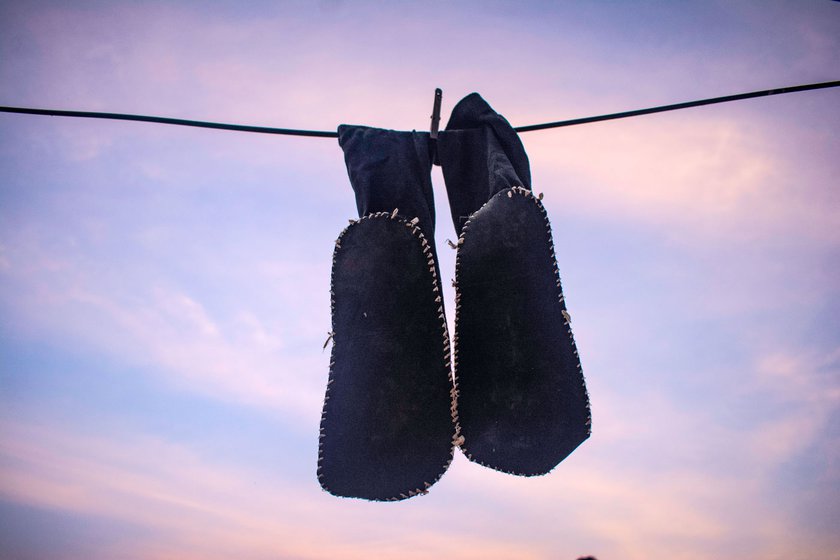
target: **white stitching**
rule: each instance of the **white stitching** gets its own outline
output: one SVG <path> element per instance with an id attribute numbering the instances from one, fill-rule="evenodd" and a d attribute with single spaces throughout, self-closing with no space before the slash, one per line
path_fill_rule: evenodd
<path id="1" fill-rule="evenodd" d="M 331 386 L 334 381 L 333 372 L 335 353 L 338 342 L 333 323 L 331 332 L 333 342 L 329 367 L 329 372 L 321 418 L 319 433 L 317 477 L 324 491 L 339 497 L 346 498 L 330 491 L 324 483 L 321 463 L 323 458 L 324 424 L 326 416 L 326 403 L 329 399 Z M 454 458 L 454 449 L 458 434 L 457 414 L 454 409 L 454 404 L 451 404 L 451 416 L 455 429 L 455 434 L 452 439 L 449 458 L 438 475 L 430 482 L 424 482 L 425 488 L 412 490 L 394 497 L 373 499 L 367 501 L 397 501 L 418 495 L 424 495 L 428 493 L 428 489 L 442 477 L 448 469 Z M 384 212 L 372 213 L 365 216 L 356 221 L 350 220 L 350 224 L 342 230 L 336 242 L 332 260 L 330 302 L 332 320 L 335 320 L 335 294 L 333 290 L 338 252 L 341 248 L 340 241 L 351 227 L 355 226 L 367 219 L 385 218 L 396 219 L 397 208 L 392 213 Z M 423 254 L 429 258 L 430 271 L 432 276 L 433 293 L 440 294 L 436 269 L 434 265 L 434 257 L 428 242 L 418 226 L 419 218 L 415 218 L 409 222 L 400 218 L 403 223 L 420 242 Z M 438 316 L 441 320 L 444 356 L 444 365 L 448 376 L 453 385 L 450 396 L 456 393 L 452 373 L 451 360 L 452 354 L 449 341 L 450 340 L 442 304 L 438 308 Z M 439 294 L 434 301 L 440 303 L 441 299 Z"/>
<path id="2" fill-rule="evenodd" d="M 458 379 L 458 325 L 461 306 L 460 302 L 461 296 L 460 286 L 457 281 L 461 263 L 461 249 L 465 241 L 465 235 L 473 218 L 492 200 L 500 195 L 504 190 L 495 195 L 469 216 L 463 226 L 457 243 L 458 249 L 456 256 L 454 286 L 456 291 L 455 298 L 456 303 L 454 324 L 455 332 L 453 339 L 453 402 L 453 417 L 456 422 L 456 440 L 464 453 L 469 460 L 489 468 L 517 476 L 539 476 L 551 472 L 533 474 L 519 473 L 486 464 L 474 458 L 467 449 L 464 438 L 460 432 L 461 428 L 457 413 Z M 565 307 L 565 303 L 553 241 L 550 224 L 547 213 L 541 201 L 543 197 L 541 192 L 536 198 L 531 191 L 520 186 L 515 186 L 507 190 L 507 197 L 512 199 L 512 193 L 520 194 L 533 201 L 544 216 L 553 270 L 557 279 L 558 301 L 561 305 L 561 311 L 564 317 L 567 334 L 570 340 L 574 354 L 578 358 L 577 369 L 581 374 L 587 413 L 587 418 L 585 424 L 587 428 L 587 439 L 591 434 L 591 409 L 589 396 L 570 322 L 570 317 Z"/>

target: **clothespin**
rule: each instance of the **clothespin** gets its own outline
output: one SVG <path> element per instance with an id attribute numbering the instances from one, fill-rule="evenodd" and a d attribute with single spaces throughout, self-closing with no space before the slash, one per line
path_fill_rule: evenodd
<path id="1" fill-rule="evenodd" d="M 440 88 L 436 88 L 434 96 L 433 111 L 431 116 L 430 137 L 430 147 L 433 164 L 439 165 L 437 150 L 437 144 L 440 116 L 442 97 L 442 91 Z"/>

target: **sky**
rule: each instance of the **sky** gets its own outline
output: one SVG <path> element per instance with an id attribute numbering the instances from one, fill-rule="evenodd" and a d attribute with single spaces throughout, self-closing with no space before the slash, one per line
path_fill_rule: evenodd
<path id="1" fill-rule="evenodd" d="M 840 559 L 840 207 L 840 90 L 834 88 L 521 135 L 531 161 L 534 191 L 544 193 L 561 276 L 592 404 L 593 436 L 546 477 L 520 478 L 486 469 L 457 454 L 449 470 L 427 495 L 389 504 L 335 498 L 321 490 L 315 474 L 320 413 L 328 374 L 329 277 L 334 240 L 357 210 L 335 139 L 284 137 L 139 123 L 0 114 L 0 557 L 7 559 L 356 559 L 376 557 L 478 559 L 695 559 L 719 557 L 761 559 Z M 281 127 L 332 130 L 343 123 L 407 130 L 428 128 L 434 88 L 443 88 L 443 123 L 457 100 L 476 90 L 515 126 L 840 78 L 840 3 L 828 1 L 588 2 L 117 2 L 0 2 L 0 105 L 119 112 Z M 455 237 L 440 168 L 434 168 L 437 240 L 447 310 L 453 309 L 454 254 L 444 241 Z"/>

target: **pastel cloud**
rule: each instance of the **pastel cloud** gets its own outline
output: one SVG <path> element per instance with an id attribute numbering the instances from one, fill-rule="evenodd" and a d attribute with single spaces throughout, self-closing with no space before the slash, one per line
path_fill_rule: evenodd
<path id="1" fill-rule="evenodd" d="M 702 472 L 688 466 L 674 468 L 668 453 L 661 453 L 661 466 L 626 460 L 615 446 L 635 446 L 640 456 L 656 445 L 653 440 L 670 442 L 676 452 L 707 443 L 689 435 L 716 427 L 712 417 L 703 422 L 660 401 L 640 400 L 638 408 L 669 418 L 667 423 L 636 419 L 632 430 L 610 435 L 612 424 L 627 424 L 628 418 L 609 396 L 601 396 L 606 408 L 591 446 L 582 449 L 547 478 L 519 479 L 478 467 L 459 457 L 431 495 L 385 509 L 382 505 L 337 500 L 317 491 L 314 478 L 303 485 L 264 468 L 207 461 L 190 449 L 148 436 L 131 436 L 121 442 L 71 431 L 54 425 L 5 422 L 0 439 L 0 495 L 3 499 L 59 511 L 117 519 L 160 533 L 158 540 L 120 543 L 118 550 L 102 550 L 102 557 L 116 553 L 132 558 L 194 557 L 219 558 L 246 552 L 253 558 L 273 556 L 362 558 L 370 554 L 397 554 L 416 559 L 442 553 L 454 558 L 541 558 L 564 549 L 566 556 L 585 549 L 606 556 L 619 554 L 630 559 L 656 557 L 704 558 L 724 550 L 739 549 L 756 558 L 808 550 L 813 558 L 831 551 L 838 543 L 824 535 L 809 535 L 789 510 L 766 498 L 774 468 L 791 456 L 791 452 L 750 445 L 742 453 L 736 449 L 756 436 L 718 430 L 717 438 L 727 439 L 729 473 Z"/>
<path id="2" fill-rule="evenodd" d="M 468 559 L 517 557 L 538 558 L 537 549 L 483 535 L 470 536 L 453 524 L 448 531 L 437 530 L 439 512 L 429 498 L 394 505 L 386 511 L 381 505 L 334 499 L 317 490 L 313 494 L 314 476 L 306 485 L 278 478 L 269 471 L 207 463 L 190 450 L 149 437 L 133 438 L 120 442 L 69 432 L 56 426 L 30 425 L 7 422 L 0 439 L 0 497 L 7 500 L 70 513 L 108 517 L 145 527 L 159 534 L 160 542 L 121 542 L 118 549 L 99 551 L 99 558 L 115 554 L 128 558 L 226 558 L 243 552 L 254 558 L 282 557 L 307 558 L 339 557 L 352 559 L 368 557 L 372 554 L 391 554 L 417 559 L 437 555 Z M 391 533 L 386 540 L 378 536 Z"/>
<path id="3" fill-rule="evenodd" d="M 769 122 L 763 123 L 745 114 L 719 118 L 700 110 L 692 114 L 653 117 L 635 122 L 608 123 L 550 134 L 533 133 L 525 138 L 534 167 L 542 172 L 538 187 L 562 203 L 564 212 L 582 212 L 604 220 L 619 219 L 657 228 L 673 239 L 688 242 L 752 241 L 792 234 L 809 241 L 837 243 L 840 223 L 835 212 L 812 193 L 814 184 L 825 184 L 827 177 L 810 177 L 811 181 L 802 182 L 802 166 L 807 166 L 808 157 L 790 154 L 780 158 L 781 142 L 775 138 Z M 816 147 L 821 144 L 822 130 L 808 134 L 802 131 L 800 141 Z"/>
<path id="4" fill-rule="evenodd" d="M 278 412 L 317 419 L 320 406 L 321 378 L 312 375 L 312 371 L 326 371 L 327 356 L 318 351 L 299 352 L 300 337 L 315 347 L 313 332 L 304 331 L 295 337 L 285 324 L 285 318 L 301 314 L 306 306 L 324 307 L 309 300 L 320 295 L 309 290 L 307 298 L 290 300 L 283 318 L 260 317 L 247 307 L 242 307 L 223 322 L 211 317 L 204 305 L 176 286 L 163 284 L 125 287 L 118 283 L 126 278 L 119 274 L 116 283 L 109 282 L 71 255 L 37 255 L 38 248 L 30 246 L 25 255 L 15 250 L 4 273 L 7 286 L 14 286 L 15 298 L 6 298 L 4 305 L 19 329 L 34 337 L 57 336 L 67 344 L 84 346 L 134 364 L 152 368 L 176 387 L 185 387 L 194 392 Z M 315 277 L 316 273 L 299 264 L 290 265 L 295 274 L 278 273 L 278 263 L 267 265 L 266 285 L 271 281 L 273 289 L 293 293 L 299 290 L 296 284 L 278 285 L 280 279 Z M 325 317 L 318 326 L 328 325 Z"/>
<path id="5" fill-rule="evenodd" d="M 0 393 L 0 498 L 97 523 L 113 518 L 148 531 L 145 536 L 116 537 L 101 558 L 361 557 L 542 558 L 593 554 L 605 558 L 826 558 L 840 548 L 829 522 L 838 516 L 838 350 L 836 329 L 838 218 L 837 117 L 830 113 L 831 91 L 522 135 L 554 227 L 560 264 L 593 401 L 595 434 L 548 478 L 521 479 L 490 472 L 457 457 L 449 473 L 423 498 L 386 506 L 333 499 L 289 465 L 209 454 L 187 436 L 89 426 L 92 415 L 68 391 L 66 425 L 47 413 L 56 400 L 36 393 L 16 404 L 15 387 L 40 373 L 37 360 L 0 369 L 12 392 Z M 329 355 L 320 349 L 329 328 L 328 281 L 333 239 L 355 210 L 338 148 L 332 140 L 264 137 L 141 125 L 4 116 L 0 156 L 0 303 L 3 352 L 27 345 L 66 363 L 66 376 L 96 365 L 75 363 L 77 349 L 151 379 L 150 399 L 184 392 L 262 416 L 278 414 L 276 441 L 242 440 L 243 449 L 282 444 L 295 468 L 313 450 Z M 793 10 L 788 5 L 662 7 L 479 5 L 384 7 L 380 4 L 254 7 L 220 3 L 210 14 L 185 6 L 72 6 L 2 6 L 0 91 L 7 103 L 127 111 L 325 130 L 343 121 L 405 129 L 426 127 L 432 87 L 445 88 L 445 111 L 460 96 L 476 89 L 516 125 L 634 108 L 791 83 L 835 78 L 838 43 L 831 2 Z M 439 170 L 435 169 L 439 248 L 451 234 Z M 453 253 L 441 250 L 443 277 L 453 276 Z M 131 423 L 111 411 L 120 428 Z"/>

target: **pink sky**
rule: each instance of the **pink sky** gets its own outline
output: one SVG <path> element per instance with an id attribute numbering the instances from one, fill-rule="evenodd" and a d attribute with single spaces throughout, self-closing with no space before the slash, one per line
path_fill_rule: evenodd
<path id="1" fill-rule="evenodd" d="M 559 266 L 592 401 L 594 434 L 550 475 L 526 480 L 483 469 L 460 455 L 428 495 L 392 505 L 339 499 L 322 492 L 315 477 L 318 425 L 328 370 L 329 272 L 334 240 L 356 210 L 337 142 L 135 124 L 0 114 L 0 558 L 546 558 L 697 559 L 710 557 L 840 559 L 840 382 L 840 289 L 839 90 L 823 90 L 521 135 L 553 228 Z M 435 86 L 444 89 L 444 122 L 456 100 L 476 90 L 516 126 L 789 85 L 840 79 L 840 4 L 833 2 L 586 3 L 324 3 L 80 3 L 44 2 L 0 5 L 0 105 L 122 112 L 329 131 L 342 122 L 401 129 L 426 129 Z M 444 240 L 454 238 L 441 172 L 434 169 L 438 244 L 448 310 L 455 259 Z"/>

